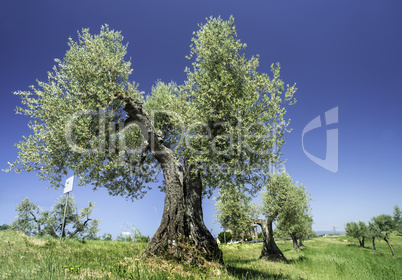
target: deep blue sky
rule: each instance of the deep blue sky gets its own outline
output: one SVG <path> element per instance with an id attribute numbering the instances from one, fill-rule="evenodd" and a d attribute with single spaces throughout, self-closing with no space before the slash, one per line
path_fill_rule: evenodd
<path id="1" fill-rule="evenodd" d="M 121 30 L 129 45 L 128 56 L 132 58 L 134 72 L 131 79 L 140 84 L 139 89 L 148 93 L 157 79 L 167 82 L 173 80 L 180 84 L 185 79 L 184 68 L 190 64 L 185 57 L 189 52 L 190 39 L 198 24 L 211 15 L 228 19 L 230 15 L 234 16 L 239 38 L 248 45 L 247 55 L 260 54 L 260 72 L 268 72 L 271 63 L 280 62 L 285 83 L 298 83 L 297 103 L 288 110 L 293 130 L 287 137 L 283 151 L 287 170 L 294 179 L 305 184 L 313 199 L 311 203 L 315 230 L 342 230 L 345 222 L 362 220 L 366 222 L 374 216 L 383 213 L 391 214 L 394 204 L 402 205 L 401 167 L 402 142 L 402 89 L 400 85 L 402 74 L 402 22 L 400 1 L 338 1 L 98 1 L 18 1 L 3 0 L 0 4 L 0 92 L 1 96 L 0 111 L 1 136 L 0 169 L 7 168 L 7 162 L 16 160 L 17 151 L 13 144 L 29 133 L 26 117 L 15 115 L 14 110 L 20 100 L 11 93 L 17 90 L 27 90 L 37 79 L 44 80 L 54 64 L 54 58 L 62 58 L 66 52 L 68 36 L 76 39 L 77 30 L 88 27 L 92 33 L 98 33 L 101 25 L 107 23 L 113 29 Z M 126 222 L 134 224 L 146 235 L 152 235 L 158 227 L 163 209 L 163 194 L 156 189 L 150 192 L 141 200 L 132 202 L 120 197 L 109 197 L 104 189 L 93 193 L 89 187 L 75 187 L 73 192 L 80 207 L 85 207 L 88 201 L 96 202 L 93 216 L 101 220 L 101 233 L 110 232 L 116 237 Z M 302 130 L 309 122 L 318 116 L 324 117 L 324 112 L 338 106 L 339 122 L 328 127 L 339 131 L 339 171 L 335 173 L 327 171 L 310 160 L 302 150 Z M 0 172 L 0 224 L 12 222 L 16 214 L 13 207 L 27 196 L 47 210 L 63 192 L 46 188 L 47 183 L 39 181 L 35 174 L 27 173 L 18 174 Z M 326 127 L 309 132 L 304 138 L 306 150 L 317 157 L 325 158 Z M 216 234 L 221 230 L 219 224 L 214 224 L 214 200 L 204 202 L 204 218 L 207 225 Z"/>

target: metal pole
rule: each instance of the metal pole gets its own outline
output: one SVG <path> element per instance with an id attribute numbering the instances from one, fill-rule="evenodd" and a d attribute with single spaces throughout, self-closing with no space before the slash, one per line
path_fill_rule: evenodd
<path id="1" fill-rule="evenodd" d="M 66 211 L 67 205 L 69 194 L 69 192 L 67 192 L 65 206 L 63 219 L 62 228 L 60 239 L 60 243 L 62 241 L 64 230 L 65 225 L 65 221 Z"/>

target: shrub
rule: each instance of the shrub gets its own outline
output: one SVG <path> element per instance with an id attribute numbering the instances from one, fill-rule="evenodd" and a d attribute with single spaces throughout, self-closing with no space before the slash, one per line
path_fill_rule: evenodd
<path id="1" fill-rule="evenodd" d="M 246 241 L 252 241 L 253 239 L 251 235 L 247 235 L 245 236 L 244 237 L 244 241 L 248 240 Z"/>
<path id="2" fill-rule="evenodd" d="M 9 227 L 9 225 L 5 224 L 1 225 L 0 226 L 0 230 L 7 230 Z"/>
<path id="3" fill-rule="evenodd" d="M 218 234 L 218 238 L 221 243 L 225 243 L 225 236 L 226 238 L 226 243 L 228 243 L 232 238 L 232 234 L 229 232 L 221 232 Z"/>

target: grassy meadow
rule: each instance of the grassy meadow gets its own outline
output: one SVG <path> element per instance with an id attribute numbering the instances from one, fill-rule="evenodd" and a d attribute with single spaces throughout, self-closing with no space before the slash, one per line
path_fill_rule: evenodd
<path id="1" fill-rule="evenodd" d="M 137 279 L 321 279 L 388 279 L 402 279 L 402 236 L 392 235 L 390 239 L 397 257 L 393 258 L 389 249 L 384 241 L 377 241 L 377 253 L 372 252 L 371 243 L 367 242 L 367 248 L 359 248 L 357 241 L 344 236 L 334 237 L 320 237 L 304 242 L 305 247 L 301 250 L 291 251 L 292 243 L 279 241 L 278 245 L 288 259 L 289 263 L 262 261 L 258 259 L 263 244 L 246 244 L 222 245 L 225 265 L 207 264 L 196 266 L 176 263 L 159 259 L 145 259 L 140 256 L 146 244 L 120 241 L 102 241 L 98 240 L 82 242 L 74 240 L 63 241 L 60 245 L 59 240 L 51 239 L 40 239 L 26 236 L 22 233 L 10 231 L 0 231 L 0 279 Z"/>

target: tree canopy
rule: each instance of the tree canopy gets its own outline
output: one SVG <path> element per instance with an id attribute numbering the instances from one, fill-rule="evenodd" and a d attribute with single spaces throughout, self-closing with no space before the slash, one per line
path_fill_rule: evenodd
<path id="1" fill-rule="evenodd" d="M 283 176 L 282 180 L 285 180 L 287 188 L 284 193 L 280 192 L 282 196 L 280 200 L 281 210 L 278 216 L 276 226 L 283 233 L 287 233 L 293 239 L 293 249 L 299 248 L 302 239 L 311 234 L 312 230 L 312 224 L 313 220 L 310 211 L 310 202 L 311 198 L 304 185 L 292 181 L 288 175 L 288 177 Z M 299 245 L 297 242 L 299 239 Z"/>
<path id="2" fill-rule="evenodd" d="M 188 59 L 194 59 L 193 69 L 186 68 L 187 79 L 183 85 L 157 83 L 150 95 L 138 91 L 136 83 L 128 80 L 132 72 L 130 60 L 125 60 L 127 49 L 120 32 L 112 30 L 106 25 L 101 28 L 100 34 L 92 36 L 86 28 L 78 36 L 78 41 L 69 38 L 69 49 L 63 59 L 58 59 L 46 82 L 40 81 L 28 91 L 17 91 L 24 106 L 17 108 L 18 113 L 29 116 L 32 134 L 17 144 L 20 153 L 18 159 L 9 166 L 17 171 L 36 171 L 41 179 L 49 181 L 52 186 L 60 187 L 62 176 L 72 169 L 79 178 L 79 185 L 91 184 L 95 187 L 106 187 L 112 195 L 120 195 L 132 198 L 142 197 L 147 189 L 147 183 L 154 180 L 156 161 L 147 153 L 147 160 L 141 160 L 143 155 L 141 129 L 146 129 L 137 121 L 130 121 L 126 107 L 127 99 L 142 103 L 154 119 L 154 126 L 162 132 L 164 144 L 191 162 L 203 163 L 204 186 L 217 187 L 225 179 L 233 181 L 247 178 L 247 182 L 261 187 L 263 178 L 270 163 L 279 161 L 278 153 L 271 152 L 275 148 L 278 152 L 284 141 L 283 136 L 289 123 L 284 119 L 285 104 L 293 104 L 295 87 L 286 87 L 280 77 L 280 64 L 271 66 L 273 78 L 256 70 L 259 65 L 258 55 L 248 59 L 245 53 L 246 45 L 238 40 L 233 18 L 226 22 L 219 18 L 210 18 L 195 34 Z"/>
<path id="3" fill-rule="evenodd" d="M 402 233 L 402 211 L 397 204 L 396 206 L 395 204 L 393 212 L 393 217 L 395 228 L 401 235 Z"/>
<path id="4" fill-rule="evenodd" d="M 250 229 L 253 224 L 254 219 L 258 218 L 259 211 L 255 211 L 256 206 L 251 203 L 252 198 L 241 191 L 241 188 L 232 185 L 220 189 L 218 198 L 216 198 L 216 202 L 215 207 L 217 211 L 216 216 L 218 222 L 225 228 L 230 230 L 236 238 L 237 237 L 245 238 L 245 236 L 250 234 Z"/>
<path id="5" fill-rule="evenodd" d="M 346 235 L 353 237 L 358 239 L 360 247 L 364 247 L 365 239 L 370 236 L 369 228 L 367 226 L 364 222 L 360 221 L 358 223 L 354 222 L 350 222 L 346 223 L 345 232 L 346 230 Z M 373 227 L 370 228 L 372 234 L 376 234 L 376 227 L 371 226 Z"/>
<path id="6" fill-rule="evenodd" d="M 55 60 L 56 64 L 48 74 L 48 81 L 40 81 L 28 91 L 18 91 L 23 106 L 17 108 L 17 112 L 31 118 L 29 126 L 33 133 L 16 145 L 19 150 L 18 160 L 10 164 L 10 169 L 37 172 L 40 178 L 49 182 L 54 187 L 60 187 L 62 177 L 71 169 L 79 179 L 79 185 L 91 184 L 94 189 L 105 187 L 111 195 L 119 195 L 132 199 L 142 198 L 149 188 L 149 183 L 157 180 L 156 175 L 162 170 L 164 177 L 162 188 L 166 191 L 165 206 L 161 225 L 148 246 L 147 252 L 165 252 L 169 249 L 176 258 L 191 258 L 192 252 L 178 253 L 172 240 L 187 243 L 190 235 L 202 254 L 207 254 L 211 258 L 220 258 L 219 249 L 203 222 L 201 200 L 203 195 L 228 184 L 247 185 L 250 193 L 257 191 L 265 184 L 270 165 L 280 161 L 280 152 L 289 121 L 285 119 L 286 106 L 294 103 L 295 86 L 285 85 L 281 79 L 279 63 L 271 66 L 272 78 L 256 70 L 259 65 L 258 56 L 247 57 L 245 50 L 247 46 L 238 39 L 233 17 L 227 21 L 211 17 L 194 34 L 188 57 L 192 62 L 192 67 L 185 69 L 187 77 L 183 84 L 157 82 L 149 95 L 139 91 L 136 83 L 130 81 L 131 61 L 125 58 L 127 47 L 120 32 L 112 30 L 107 25 L 102 26 L 99 34 L 93 35 L 85 28 L 78 35 L 78 41 L 69 38 L 68 49 L 64 58 Z"/>

